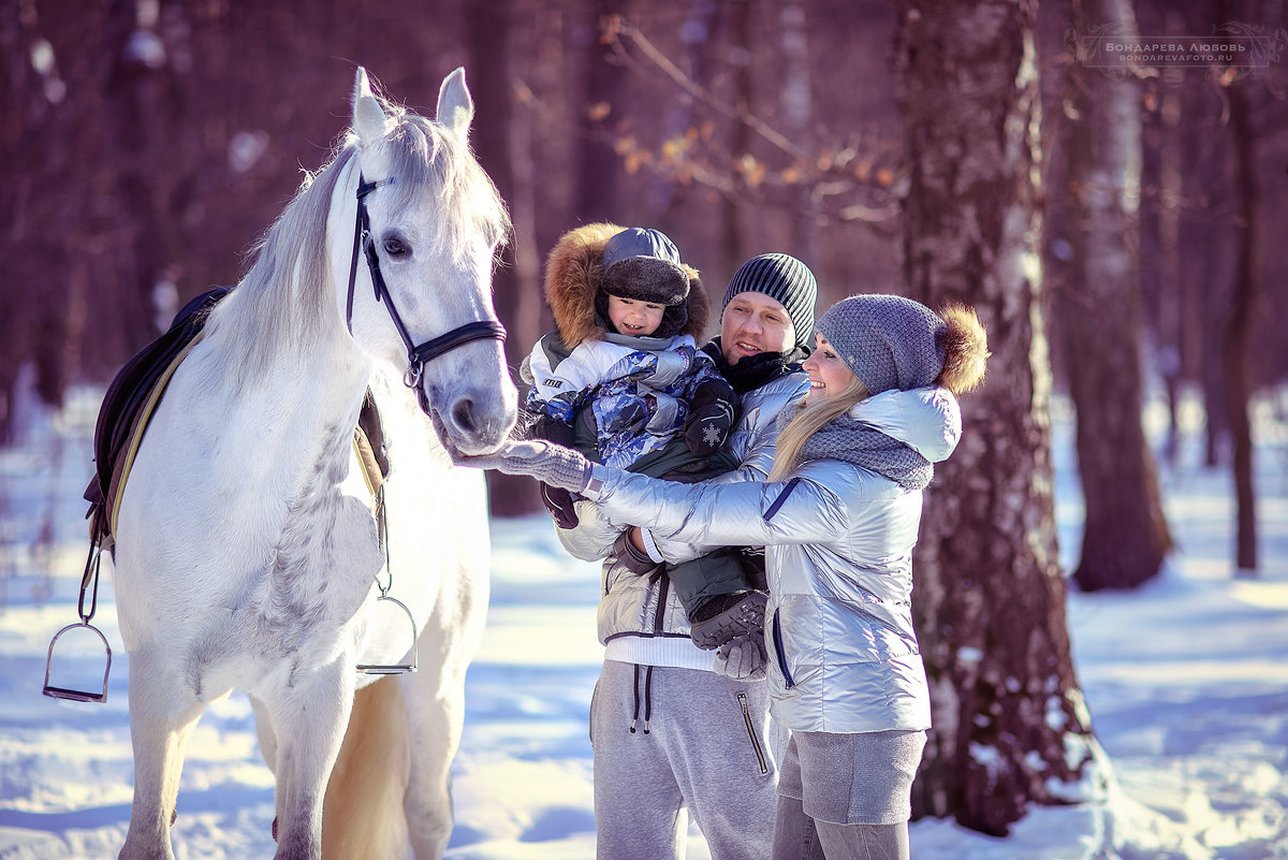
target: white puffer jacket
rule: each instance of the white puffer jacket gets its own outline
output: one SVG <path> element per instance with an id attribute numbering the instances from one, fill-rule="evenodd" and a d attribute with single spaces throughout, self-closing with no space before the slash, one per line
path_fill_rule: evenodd
<path id="1" fill-rule="evenodd" d="M 792 730 L 843 733 L 925 729 L 930 726 L 928 689 L 911 615 L 911 559 L 920 520 L 923 492 L 907 490 L 877 473 L 840 461 L 820 460 L 804 464 L 787 482 L 680 485 L 597 466 L 587 493 L 612 521 L 638 525 L 678 540 L 705 545 L 765 545 L 770 597 L 765 634 L 770 661 L 768 679 L 775 717 Z M 948 458 L 961 434 L 958 403 L 946 389 L 919 389 L 917 398 L 892 390 L 857 404 L 848 414 L 907 444 L 935 463 Z"/>

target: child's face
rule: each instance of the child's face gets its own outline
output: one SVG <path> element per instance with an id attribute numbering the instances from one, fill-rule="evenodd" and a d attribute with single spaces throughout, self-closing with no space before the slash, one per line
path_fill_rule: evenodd
<path id="1" fill-rule="evenodd" d="M 611 323 L 620 334 L 630 336 L 650 336 L 660 326 L 666 307 L 660 304 L 619 297 L 614 295 L 608 295 L 608 313 Z"/>

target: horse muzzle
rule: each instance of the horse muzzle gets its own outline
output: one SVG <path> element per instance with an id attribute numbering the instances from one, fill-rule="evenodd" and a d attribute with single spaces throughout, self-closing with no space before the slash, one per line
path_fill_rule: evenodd
<path id="1" fill-rule="evenodd" d="M 429 414 L 438 433 L 463 454 L 474 455 L 490 453 L 496 450 L 509 435 L 517 419 L 517 391 L 506 378 L 500 386 L 485 388 L 477 386 L 454 386 L 449 390 L 443 390 L 426 382 L 425 391 Z"/>

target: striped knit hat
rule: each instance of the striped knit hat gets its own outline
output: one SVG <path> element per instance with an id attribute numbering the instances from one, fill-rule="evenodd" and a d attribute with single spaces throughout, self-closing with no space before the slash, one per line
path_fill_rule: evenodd
<path id="1" fill-rule="evenodd" d="M 782 304 L 791 319 L 796 337 L 795 346 L 810 346 L 814 327 L 814 307 L 817 295 L 817 283 L 814 275 L 804 263 L 792 256 L 781 253 L 768 253 L 751 258 L 741 265 L 730 281 L 723 297 L 722 311 L 737 294 L 745 292 L 757 292 L 770 297 Z"/>
<path id="2" fill-rule="evenodd" d="M 869 294 L 849 297 L 832 306 L 818 320 L 817 332 L 826 339 L 871 395 L 892 389 L 906 390 L 932 385 L 944 369 L 946 355 L 945 340 L 949 327 L 940 316 L 921 303 L 896 295 Z"/>

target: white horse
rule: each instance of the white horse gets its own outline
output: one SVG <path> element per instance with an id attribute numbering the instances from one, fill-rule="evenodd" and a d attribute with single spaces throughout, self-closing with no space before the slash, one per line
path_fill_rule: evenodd
<path id="1" fill-rule="evenodd" d="M 135 768 L 134 800 L 122 858 L 172 858 L 171 827 L 186 740 L 206 705 L 237 687 L 253 702 L 262 750 L 276 778 L 277 859 L 339 857 L 441 856 L 451 829 L 449 771 L 462 731 L 464 671 L 480 639 L 488 592 L 489 545 L 483 479 L 477 471 L 452 468 L 435 429 L 463 451 L 494 451 L 515 422 L 516 402 L 491 301 L 491 265 L 508 226 L 502 201 L 467 147 L 473 105 L 460 68 L 442 82 L 435 121 L 408 113 L 375 96 L 362 69 L 357 70 L 351 135 L 333 160 L 299 191 L 261 243 L 250 273 L 212 313 L 203 337 L 176 372 L 147 432 L 124 493 L 116 531 L 115 584 L 121 633 L 130 656 L 129 697 Z M 408 607 L 419 631 L 420 671 L 382 680 L 354 667 L 405 661 L 412 638 L 409 619 L 393 603 L 375 601 L 384 563 L 371 498 L 350 444 L 362 401 L 369 386 L 381 411 L 392 472 L 385 486 L 392 593 Z M 363 263 L 354 234 L 368 223 L 372 247 Z M 422 394 L 433 422 L 417 405 Z"/>

